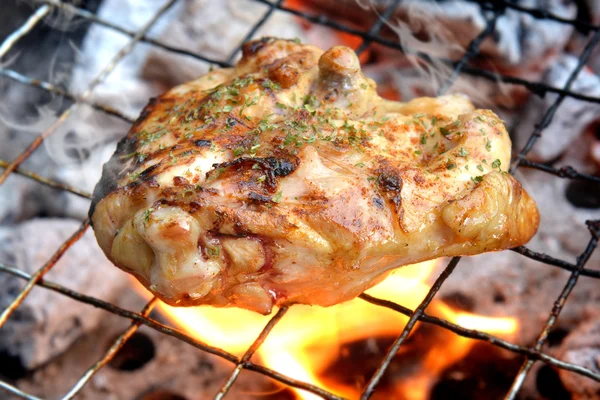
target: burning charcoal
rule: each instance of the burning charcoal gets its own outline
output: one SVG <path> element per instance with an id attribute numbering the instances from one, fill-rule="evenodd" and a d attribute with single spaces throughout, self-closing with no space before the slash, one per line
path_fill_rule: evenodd
<path id="1" fill-rule="evenodd" d="M 570 147 L 575 139 L 584 133 L 586 129 L 593 121 L 597 120 L 600 109 L 600 105 L 567 97 L 563 102 L 559 112 L 555 115 L 551 125 L 544 130 L 541 137 L 528 155 L 532 159 L 540 161 L 549 161 L 557 157 Z M 524 108 L 526 110 L 515 132 L 516 140 L 516 147 L 520 149 L 524 146 L 533 131 L 535 124 L 539 123 L 542 116 L 556 99 L 557 94 L 547 94 L 543 99 L 533 95 Z M 576 57 L 569 55 L 564 55 L 546 71 L 543 80 L 547 85 L 562 88 L 578 63 Z M 600 96 L 600 78 L 589 70 L 583 69 L 571 87 L 572 91 L 595 97 Z"/>
<path id="2" fill-rule="evenodd" d="M 16 176 L 10 176 L 4 184 L 0 186 L 0 225 L 15 223 L 39 215 L 56 215 L 61 213 L 65 206 L 66 198 L 55 190 L 40 185 L 27 178 L 14 175 Z"/>
<path id="3" fill-rule="evenodd" d="M 584 5 L 581 6 L 580 16 L 579 14 L 578 17 L 579 20 L 583 20 L 597 25 L 600 21 L 600 3 L 595 0 L 584 0 Z"/>
<path id="4" fill-rule="evenodd" d="M 87 162 L 99 171 L 104 160 L 97 159 L 89 160 L 87 156 L 98 152 L 98 148 L 112 142 L 113 149 L 116 142 L 128 128 L 129 124 L 122 120 L 94 110 L 89 106 L 79 105 L 73 114 L 46 142 L 46 148 L 51 157 L 62 167 L 78 169 Z M 157 95 L 163 90 L 162 86 L 146 81 L 140 76 L 142 66 L 150 46 L 142 43 L 137 43 L 130 54 L 118 62 L 106 79 L 95 87 L 90 99 L 97 103 L 110 106 L 134 120 L 149 98 Z M 84 93 L 92 81 L 132 38 L 94 23 L 89 30 L 83 42 L 79 58 L 75 64 L 69 89 L 73 93 Z M 157 11 L 162 5 L 158 2 L 148 2 L 141 0 L 104 0 L 98 11 L 98 16 L 115 24 L 134 30 L 141 28 Z M 175 6 L 159 19 L 150 31 L 149 35 L 159 32 L 177 11 Z M 66 181 L 74 185 L 82 180 L 93 181 L 94 175 L 74 178 Z M 74 174 L 66 172 L 62 178 L 70 178 Z M 84 155 L 78 158 L 74 155 Z"/>
<path id="5" fill-rule="evenodd" d="M 463 56 L 468 44 L 486 25 L 478 5 L 471 2 L 445 2 L 441 3 L 408 1 L 400 4 L 396 17 L 390 25 L 402 45 L 411 51 L 405 55 L 376 44 L 371 46 L 374 61 L 364 69 L 384 88 L 394 87 L 397 93 L 389 90 L 390 96 L 406 100 L 425 95 L 433 96 L 453 73 L 453 67 L 436 59 L 424 62 L 412 52 L 419 51 L 446 59 L 457 59 Z M 536 20 L 532 17 L 509 9 L 498 21 L 495 34 L 483 42 L 479 52 L 487 57 L 484 64 L 478 57 L 473 61 L 481 67 L 535 81 L 547 65 L 554 60 L 570 36 L 571 27 L 547 20 Z M 510 122 L 514 113 L 509 110 L 519 109 L 530 93 L 523 87 L 496 82 L 468 75 L 460 75 L 450 90 L 455 93 L 465 93 L 479 106 L 496 109 L 501 108 L 508 110 L 501 116 Z M 574 14 L 575 8 L 572 3 L 567 4 L 557 1 L 552 1 L 550 7 L 555 13 L 566 16 Z M 360 9 L 359 4 L 348 0 L 340 9 L 341 14 L 350 9 Z M 374 3 L 382 6 L 390 4 L 384 1 Z M 364 9 L 362 14 L 369 14 Z M 336 16 L 338 6 L 336 1 Z"/>
<path id="6" fill-rule="evenodd" d="M 447 368 L 441 375 L 437 383 L 432 390 L 429 398 L 430 400 L 463 399 L 477 400 L 498 399 L 502 398 L 510 388 L 513 378 L 517 373 L 522 362 L 522 357 L 517 357 L 509 352 L 498 348 L 488 343 L 476 343 L 466 357 Z"/>
<path id="7" fill-rule="evenodd" d="M 195 348 L 180 340 L 142 326 L 129 340 L 110 363 L 100 370 L 82 390 L 77 399 L 119 400 L 124 399 L 147 400 L 191 400 L 212 398 L 233 371 L 233 364 Z M 96 328 L 78 338 L 69 349 L 49 363 L 38 368 L 32 374 L 17 381 L 17 385 L 20 389 L 44 398 L 59 398 L 67 392 L 86 369 L 102 358 L 117 336 L 123 332 L 131 322 L 127 319 L 105 312 L 102 319 Z M 227 398 L 246 400 L 291 400 L 296 397 L 286 396 L 280 387 L 267 378 L 252 372 L 243 371 L 231 389 Z M 140 298 L 134 299 L 119 299 L 119 305 L 123 302 L 129 303 L 125 308 L 135 310 L 141 309 Z M 133 295 L 131 291 L 124 296 Z"/>
<path id="8" fill-rule="evenodd" d="M 481 47 L 482 54 L 488 56 L 499 66 L 506 68 L 518 67 L 518 71 L 543 68 L 553 60 L 565 46 L 573 30 L 572 26 L 545 19 L 536 19 L 529 15 L 508 8 L 498 21 L 494 37 L 486 40 Z M 400 37 L 401 43 L 411 46 L 407 39 L 415 36 L 428 38 L 430 43 L 441 40 L 437 49 L 449 57 L 448 46 L 457 50 L 466 48 L 471 40 L 475 38 L 485 27 L 485 20 L 478 5 L 468 1 L 436 2 L 430 1 L 411 0 L 401 2 L 389 25 Z M 327 11 L 336 16 L 341 15 L 356 22 L 368 25 L 374 21 L 364 17 L 368 14 L 369 3 L 352 0 L 335 1 L 331 0 L 311 0 L 310 3 L 316 8 Z M 574 1 L 553 0 L 549 1 L 537 0 L 520 0 L 520 5 L 530 8 L 542 8 L 554 14 L 567 18 L 575 17 L 577 10 Z M 392 2 L 387 0 L 371 1 L 380 14 Z M 453 53 L 460 56 L 462 52 Z"/>
<path id="9" fill-rule="evenodd" d="M 600 24 L 600 3 L 596 0 L 584 0 L 579 2 L 578 6 L 579 10 L 577 17 L 577 20 L 582 22 L 591 24 L 596 26 Z M 581 54 L 584 50 L 584 48 L 591 36 L 587 30 L 582 27 L 572 36 L 567 47 L 569 52 L 573 54 Z M 600 49 L 596 45 L 591 53 L 587 62 L 587 66 L 593 70 L 597 75 L 600 74 Z"/>
<path id="10" fill-rule="evenodd" d="M 600 218 L 600 188 L 597 183 L 585 180 L 560 179 L 545 173 L 533 170 L 525 170 L 523 179 L 534 194 L 542 217 L 538 235 L 540 251 L 553 253 L 571 260 L 582 252 L 590 237 L 585 225 L 585 220 L 596 220 Z M 554 168 L 570 166 L 581 172 L 595 175 L 600 171 L 600 137 L 598 133 L 600 105 L 566 97 L 549 127 L 542 132 L 542 136 L 534 146 L 527 157 L 538 161 L 547 162 L 553 161 Z M 548 93 L 544 99 L 533 97 L 525 107 L 526 111 L 522 121 L 515 129 L 517 149 L 522 147 L 545 111 L 557 97 Z M 545 83 L 559 87 L 564 84 L 577 61 L 573 56 L 565 56 L 546 73 Z M 584 68 L 580 73 L 573 85 L 573 90 L 593 96 L 600 96 L 600 78 Z M 600 253 L 594 252 L 590 261 L 590 266 L 600 261 Z M 561 210 L 560 214 L 554 211 Z"/>
<path id="11" fill-rule="evenodd" d="M 42 288 L 35 288 L 24 302 L 14 313 L 0 332 L 0 352 L 8 355 L 30 370 L 48 361 L 65 350 L 82 334 L 95 328 L 103 317 L 105 312 Z M 125 288 L 128 281 L 125 275 L 114 268 L 99 249 L 90 230 L 70 249 L 64 255 L 54 268 L 47 274 L 48 279 L 85 294 L 111 301 Z M 59 247 L 79 226 L 78 221 L 51 219 L 34 219 L 19 225 L 0 228 L 0 262 L 14 266 L 20 270 L 32 273 L 42 266 Z M 24 281 L 4 273 L 0 275 L 0 286 L 1 290 L 0 303 L 3 310 L 16 297 L 24 285 Z"/>
<path id="12" fill-rule="evenodd" d="M 267 10 L 269 6 L 248 0 L 206 1 L 200 0 L 187 0 L 179 13 L 160 34 L 159 39 L 163 42 L 179 48 L 184 48 L 213 59 L 226 61 L 232 51 L 238 46 L 245 36 Z M 188 57 L 183 57 L 154 47 L 150 52 L 144 66 L 143 74 L 145 78 L 160 82 L 168 87 L 186 82 L 208 72 L 209 66 Z M 283 38 L 303 37 L 302 30 L 291 15 L 275 12 L 258 31 L 254 37 L 275 36 Z"/>
<path id="13" fill-rule="evenodd" d="M 109 157 L 117 142 L 130 125 L 122 120 L 80 104 L 74 110 L 71 115 L 45 142 L 45 150 L 56 166 L 44 175 L 83 190 L 91 191 L 100 174 L 102 165 Z M 164 89 L 160 86 L 147 81 L 140 77 L 143 63 L 150 47 L 146 44 L 137 43 L 130 54 L 118 62 L 105 80 L 95 87 L 90 99 L 99 104 L 110 106 L 134 120 L 149 98 L 157 95 Z M 84 93 L 92 81 L 130 41 L 131 37 L 93 23 L 82 42 L 79 56 L 74 65 L 68 91 L 77 94 Z M 115 24 L 134 31 L 149 21 L 163 4 L 159 2 L 149 2 L 141 0 L 104 0 L 98 11 L 98 16 Z M 70 196 L 64 200 L 65 205 L 59 215 L 77 218 L 86 218 L 89 201 Z M 151 35 L 161 30 L 176 13 L 178 7 L 174 7 L 159 19 L 150 31 Z"/>
<path id="14" fill-rule="evenodd" d="M 586 128 L 583 134 L 574 140 L 565 152 L 562 157 L 554 166 L 558 168 L 565 166 L 570 166 L 581 172 L 596 175 L 600 175 L 600 124 L 596 122 Z M 600 183 L 594 181 L 580 179 L 582 180 L 571 180 L 563 184 L 564 192 L 567 200 L 578 212 L 582 213 L 586 211 L 592 213 L 593 220 L 600 218 Z"/>
<path id="15" fill-rule="evenodd" d="M 559 372 L 551 366 L 546 364 L 535 363 L 524 384 L 524 389 L 520 392 L 525 399 L 534 398 L 529 392 L 532 388 L 530 382 L 532 382 L 535 376 L 535 387 L 539 395 L 543 396 L 544 399 L 553 400 L 573 400 L 570 392 L 565 387 L 559 377 Z"/>
<path id="16" fill-rule="evenodd" d="M 16 43 L 15 47 L 1 60 L 1 66 L 29 77 L 50 82 L 59 87 L 63 87 L 69 84 L 76 53 L 74 48 L 79 46 L 87 30 L 88 24 L 82 23 L 66 23 L 69 19 L 48 17 L 30 33 Z M 70 103 L 64 99 L 37 88 L 30 87 L 3 76 L 0 80 L 0 96 L 2 100 L 0 107 L 0 159 L 7 162 L 13 159 L 55 121 L 57 113 L 61 112 Z M 15 223 L 36 216 L 64 216 L 67 200 L 64 194 L 44 186 L 28 178 L 13 174 L 0 188 L 0 224 Z M 3 0 L 0 9 L 0 38 L 5 38 L 14 30 L 21 26 L 32 13 L 32 5 L 16 0 Z M 36 151 L 23 163 L 23 168 L 51 177 L 57 166 L 42 147 Z M 91 11 L 96 10 L 98 1 L 93 0 L 81 5 Z"/>
<path id="17" fill-rule="evenodd" d="M 189 0 L 175 6 L 161 18 L 152 28 L 149 35 L 166 44 L 218 59 L 224 60 L 269 7 L 253 1 L 245 0 L 241 3 L 232 0 L 220 2 Z M 118 63 L 107 79 L 94 90 L 93 97 L 96 102 L 109 105 L 132 117 L 137 116 L 149 98 L 157 95 L 173 85 L 192 79 L 208 71 L 209 65 L 187 56 L 183 56 L 139 42 L 130 54 Z M 75 67 L 71 89 L 75 92 L 83 92 L 89 83 L 131 38 L 98 25 L 93 25 L 84 41 L 81 58 Z M 158 2 L 148 2 L 141 0 L 105 0 L 98 11 L 99 17 L 134 30 L 148 21 L 162 5 Z M 257 34 L 275 34 L 285 37 L 296 37 L 301 33 L 290 16 L 274 13 Z M 116 119 L 101 115 L 89 119 L 96 132 L 109 133 L 125 131 Z"/>
<path id="18" fill-rule="evenodd" d="M 150 46 L 143 43 L 137 43 L 130 54 L 118 62 L 106 79 L 94 88 L 92 99 L 99 103 L 109 105 L 127 115 L 134 117 L 139 113 L 149 98 L 161 92 L 162 88 L 145 81 L 140 77 L 140 70 Z M 74 67 L 70 90 L 75 93 L 83 93 L 92 80 L 108 65 L 110 60 L 125 46 L 131 41 L 131 37 L 122 34 L 94 23 L 89 30 L 82 44 L 81 53 Z M 149 2 L 142 0 L 104 0 L 98 11 L 98 16 L 116 25 L 125 27 L 133 31 L 139 29 L 153 17 L 162 5 L 160 2 Z M 153 26 L 148 35 L 154 35 L 158 32 L 173 18 L 177 11 L 175 6 L 159 19 Z M 114 124 L 121 121 L 102 115 L 106 119 L 97 131 L 104 134 L 122 130 L 122 126 Z"/>
<path id="19" fill-rule="evenodd" d="M 419 324 L 399 352 L 393 359 L 378 388 L 373 397 L 373 400 L 413 398 L 409 395 L 418 389 L 419 392 L 427 392 L 435 383 L 446 358 L 450 352 L 444 351 L 445 347 L 454 345 L 458 347 L 459 343 L 452 340 L 457 337 L 445 329 L 428 324 Z M 331 388 L 336 388 L 348 398 L 357 398 L 365 385 L 380 365 L 383 358 L 401 330 L 392 335 L 369 337 L 340 344 L 339 355 L 319 373 L 321 381 Z M 431 362 L 438 358 L 439 362 Z"/>
<path id="20" fill-rule="evenodd" d="M 543 172 L 531 170 L 523 173 L 524 179 L 529 184 L 525 186 L 531 188 L 540 210 L 541 220 L 536 241 L 530 243 L 530 247 L 571 261 L 583 251 L 591 236 L 585 224 L 586 220 L 600 220 L 600 208 L 582 207 L 574 201 L 569 191 L 573 184 L 582 185 L 588 188 L 593 188 L 593 185 L 585 186 L 585 181 L 581 181 L 558 178 Z M 593 252 L 588 268 L 594 266 L 594 260 L 600 260 L 600 252 Z M 583 166 L 574 160 L 566 159 L 568 163 L 577 168 Z M 586 195 L 598 197 L 598 191 Z M 556 163 L 555 167 L 559 168 L 564 164 Z M 560 210 L 559 214 L 555 210 Z"/>
<path id="21" fill-rule="evenodd" d="M 596 314 L 596 319 L 581 325 L 567 337 L 563 343 L 559 352 L 559 358 L 567 362 L 573 363 L 590 369 L 596 373 L 600 373 L 600 320 Z M 600 383 L 593 380 L 565 370 L 560 370 L 559 375 L 564 385 L 571 394 L 573 400 L 595 399 L 600 397 Z"/>
<path id="22" fill-rule="evenodd" d="M 476 399 L 498 398 L 494 393 L 508 390 L 511 379 L 519 368 L 520 360 L 509 352 L 495 348 L 491 345 L 460 337 L 444 328 L 429 324 L 419 323 L 392 361 L 372 399 L 451 399 L 455 398 Z M 330 388 L 336 388 L 348 398 L 357 398 L 359 393 L 380 365 L 383 358 L 401 330 L 389 335 L 376 335 L 356 340 L 340 343 L 339 355 L 319 372 L 319 379 Z M 438 303 L 434 302 L 429 313 L 435 315 L 443 310 Z M 461 390 L 474 396 L 449 396 L 448 393 L 457 393 Z M 486 386 L 484 382 L 494 382 Z"/>
<path id="23" fill-rule="evenodd" d="M 411 64 L 401 59 L 391 59 L 378 63 L 365 66 L 365 74 L 377 82 L 380 95 L 387 98 L 404 101 L 423 96 L 435 97 L 438 90 L 444 82 L 452 73 L 452 69 L 443 63 L 436 63 L 434 68 L 418 69 Z M 507 126 L 511 126 L 511 122 L 517 117 L 520 110 L 528 95 L 524 88 L 513 85 L 507 85 L 500 81 L 490 81 L 486 79 L 463 74 L 458 77 L 450 88 L 449 93 L 458 93 L 467 95 L 472 102 L 479 108 L 487 108 L 492 109 L 505 121 Z"/>
<path id="24" fill-rule="evenodd" d="M 575 138 L 571 144 L 566 148 L 558 164 L 571 165 L 579 171 L 594 175 L 600 174 L 600 117 L 588 125 L 579 136 Z M 590 190 L 590 196 L 599 193 L 597 190 Z"/>

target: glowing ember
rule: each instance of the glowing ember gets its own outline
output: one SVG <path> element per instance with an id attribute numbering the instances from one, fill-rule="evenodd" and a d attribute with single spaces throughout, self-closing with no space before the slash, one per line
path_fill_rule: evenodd
<path id="1" fill-rule="evenodd" d="M 279 372 L 295 379 L 316 384 L 344 397 L 357 398 L 360 392 L 360 385 L 349 386 L 323 375 L 327 366 L 332 365 L 342 354 L 344 344 L 353 343 L 371 338 L 394 338 L 401 332 L 408 318 L 394 311 L 373 305 L 359 298 L 330 308 L 294 305 L 272 331 L 253 359 Z M 192 337 L 235 354 L 241 356 L 256 338 L 270 318 L 242 309 L 222 309 L 207 307 L 175 308 L 159 302 L 159 310 Z M 426 350 L 415 373 L 409 373 L 394 385 L 393 391 L 404 399 L 415 400 L 426 399 L 437 376 L 448 366 L 463 358 L 472 346 L 473 341 L 448 332 L 444 334 L 443 341 L 438 338 L 426 344 Z M 427 281 L 436 264 L 435 260 L 401 268 L 367 292 L 375 297 L 393 301 L 404 306 L 414 309 L 430 290 Z M 456 311 L 435 299 L 428 309 L 428 313 L 448 320 L 467 328 L 476 329 L 506 337 L 517 331 L 517 321 L 511 318 L 492 318 Z M 297 390 L 300 399 L 318 399 L 315 395 Z M 138 288 L 148 294 L 138 283 Z"/>

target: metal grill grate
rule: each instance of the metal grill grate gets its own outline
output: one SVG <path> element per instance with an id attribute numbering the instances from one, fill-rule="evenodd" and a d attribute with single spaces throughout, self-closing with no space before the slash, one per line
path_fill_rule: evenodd
<path id="1" fill-rule="evenodd" d="M 553 93 L 559 95 L 539 121 L 526 144 L 516 157 L 511 167 L 511 173 L 521 167 L 537 169 L 565 179 L 579 179 L 600 182 L 599 177 L 581 173 L 570 167 L 556 168 L 526 160 L 528 153 L 550 123 L 564 99 L 568 97 L 587 102 L 600 103 L 600 97 L 592 97 L 570 91 L 571 86 L 600 39 L 600 27 L 582 21 L 566 19 L 543 10 L 526 8 L 508 1 L 475 1 L 487 17 L 487 26 L 469 45 L 459 61 L 435 58 L 425 53 L 412 53 L 423 59 L 440 61 L 452 67 L 454 71 L 441 88 L 440 93 L 445 92 L 461 73 L 521 86 L 538 96 Z M 469 66 L 468 61 L 478 54 L 480 44 L 495 31 L 496 20 L 509 8 L 530 15 L 537 19 L 547 19 L 574 26 L 581 32 L 592 34 L 580 56 L 578 64 L 563 87 L 554 87 L 546 84 L 494 73 Z M 590 234 L 589 242 L 575 264 L 521 247 L 512 250 L 547 265 L 571 271 L 571 275 L 555 303 L 533 347 L 522 347 L 480 331 L 468 329 L 424 312 L 442 285 L 459 263 L 460 257 L 453 258 L 434 283 L 427 295 L 415 310 L 364 294 L 360 298 L 375 305 L 391 309 L 410 317 L 404 330 L 389 349 L 376 372 L 362 392 L 361 399 L 367 399 L 373 394 L 392 360 L 418 321 L 443 327 L 461 336 L 483 341 L 524 356 L 525 360 L 506 396 L 507 400 L 515 398 L 534 362 L 538 361 L 600 381 L 600 374 L 581 366 L 562 361 L 540 351 L 556 321 L 568 297 L 581 275 L 600 280 L 600 270 L 585 269 L 586 263 L 598 244 L 600 233 L 600 221 L 586 221 Z M 81 226 L 53 255 L 38 271 L 31 275 L 10 266 L 0 264 L 0 271 L 24 279 L 27 283 L 17 297 L 0 315 L 0 328 L 36 285 L 131 320 L 131 326 L 120 335 L 103 357 L 88 369 L 62 399 L 72 399 L 101 367 L 107 364 L 137 329 L 143 324 L 162 333 L 179 339 L 201 350 L 218 356 L 235 364 L 235 369 L 214 398 L 223 399 L 243 369 L 258 372 L 289 386 L 306 390 L 327 399 L 342 399 L 334 394 L 314 385 L 296 380 L 250 361 L 251 357 L 264 341 L 274 327 L 286 314 L 288 307 L 283 307 L 272 317 L 256 340 L 241 358 L 197 340 L 148 316 L 158 299 L 153 299 L 139 312 L 130 311 L 42 279 L 68 249 L 80 238 L 89 226 L 89 221 L 84 221 Z M 91 82 L 85 92 L 79 96 L 67 92 L 51 83 L 32 79 L 8 68 L 0 68 L 0 75 L 21 83 L 40 88 L 68 99 L 73 102 L 48 129 L 40 134 L 24 151 L 11 161 L 0 160 L 0 185 L 12 173 L 20 174 L 46 185 L 89 199 L 91 195 L 79 189 L 44 178 L 34 172 L 23 169 L 19 166 L 64 122 L 77 104 L 85 104 L 131 123 L 133 119 L 110 107 L 92 102 L 89 98 L 95 87 L 102 82 L 139 41 L 179 54 L 183 54 L 222 67 L 230 66 L 242 44 L 238 45 L 226 61 L 216 60 L 162 43 L 145 35 L 154 24 L 177 0 L 168 0 L 140 30 L 134 32 L 97 17 L 88 11 L 57 0 L 41 0 L 41 5 L 23 25 L 6 38 L 0 46 L 0 59 L 50 13 L 59 9 L 129 36 L 129 41 Z M 244 41 L 251 38 L 276 10 L 295 15 L 311 22 L 362 37 L 362 42 L 356 50 L 359 54 L 373 42 L 404 52 L 410 51 L 398 43 L 378 35 L 385 23 L 399 5 L 400 0 L 393 1 L 368 31 L 362 31 L 342 24 L 323 15 L 314 15 L 283 6 L 283 0 L 253 0 L 269 6 L 268 10 L 245 37 Z M 1 380 L 0 387 L 13 394 L 26 399 L 39 399 Z"/>

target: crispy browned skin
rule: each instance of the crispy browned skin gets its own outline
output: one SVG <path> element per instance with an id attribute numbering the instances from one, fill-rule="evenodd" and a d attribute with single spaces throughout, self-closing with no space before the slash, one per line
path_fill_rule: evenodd
<path id="1" fill-rule="evenodd" d="M 289 41 L 266 38 L 245 44 L 243 57 L 236 68 L 217 70 L 177 88 L 150 102 L 104 169 L 90 213 L 99 244 L 114 264 L 134 275 L 155 294 L 172 305 L 194 305 L 237 306 L 268 314 L 274 305 L 297 303 L 331 305 L 353 298 L 382 279 L 393 268 L 442 256 L 467 255 L 524 245 L 535 233 L 540 219 L 534 202 L 507 171 L 511 142 L 502 122 L 490 110 L 475 110 L 468 100 L 457 95 L 417 99 L 405 104 L 380 99 L 371 80 L 364 77 L 352 49 L 337 46 L 327 51 Z"/>

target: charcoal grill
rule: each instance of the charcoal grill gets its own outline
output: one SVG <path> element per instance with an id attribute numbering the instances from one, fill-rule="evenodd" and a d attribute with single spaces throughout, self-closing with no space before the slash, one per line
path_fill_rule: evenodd
<path id="1" fill-rule="evenodd" d="M 439 59 L 423 52 L 414 52 L 394 41 L 381 36 L 380 32 L 388 19 L 399 5 L 400 0 L 393 1 L 367 31 L 356 29 L 321 15 L 303 12 L 283 5 L 283 1 L 253 0 L 270 8 L 245 36 L 244 41 L 251 39 L 275 11 L 292 14 L 313 23 L 361 37 L 363 42 L 356 48 L 357 54 L 365 51 L 372 42 L 403 52 L 413 54 L 426 61 L 436 60 L 452 67 L 453 72 L 440 88 L 439 95 L 448 90 L 461 73 L 520 86 L 540 97 L 552 92 L 558 96 L 540 119 L 525 145 L 513 160 L 510 170 L 513 174 L 518 168 L 532 168 L 563 178 L 600 182 L 599 177 L 579 172 L 571 167 L 556 168 L 528 160 L 526 156 L 549 125 L 564 99 L 570 97 L 585 102 L 600 103 L 600 97 L 592 97 L 571 91 L 571 86 L 600 39 L 600 26 L 574 19 L 567 19 L 540 9 L 532 9 L 502 0 L 478 2 L 487 19 L 486 27 L 470 43 L 460 60 Z M 395 355 L 406 340 L 418 321 L 439 326 L 465 337 L 482 341 L 526 357 L 505 398 L 514 400 L 534 362 L 540 362 L 599 381 L 600 374 L 584 367 L 560 360 L 540 351 L 580 276 L 600 280 L 600 270 L 585 268 L 586 263 L 597 246 L 600 234 L 600 220 L 586 221 L 590 236 L 587 246 L 574 263 L 520 247 L 511 250 L 553 268 L 560 268 L 571 272 L 569 279 L 553 305 L 534 345 L 530 347 L 523 347 L 477 330 L 472 330 L 427 314 L 426 309 L 445 281 L 459 264 L 460 257 L 452 258 L 417 308 L 413 310 L 389 301 L 362 294 L 360 298 L 375 305 L 391 309 L 410 317 L 404 329 L 387 352 L 376 371 L 362 391 L 361 400 L 372 396 Z M 530 15 L 536 19 L 545 19 L 571 25 L 590 37 L 578 59 L 578 64 L 563 87 L 555 87 L 542 83 L 490 72 L 470 66 L 469 61 L 479 54 L 480 44 L 495 31 L 496 20 L 508 9 Z M 251 357 L 267 337 L 275 325 L 284 317 L 289 307 L 283 307 L 273 316 L 253 343 L 241 358 L 195 339 L 148 316 L 158 300 L 153 297 L 140 312 L 128 310 L 46 280 L 44 276 L 70 247 L 80 238 L 89 226 L 87 219 L 80 227 L 52 256 L 41 268 L 31 275 L 7 265 L 0 264 L 0 271 L 20 278 L 27 282 L 20 293 L 0 315 L 0 328 L 36 285 L 133 321 L 130 327 L 117 338 L 101 359 L 88 369 L 61 399 L 72 399 L 95 374 L 109 362 L 142 324 L 235 364 L 235 369 L 213 398 L 220 399 L 225 397 L 243 369 L 261 373 L 285 385 L 305 390 L 330 400 L 342 398 L 320 387 L 293 379 L 278 372 L 250 361 Z M 19 166 L 67 119 L 77 104 L 85 104 L 133 124 L 131 118 L 108 106 L 94 103 L 90 98 L 94 88 L 102 82 L 137 43 L 144 42 L 171 52 L 188 56 L 220 67 L 229 67 L 244 43 L 239 44 L 226 61 L 218 60 L 165 44 L 146 36 L 147 32 L 165 12 L 175 4 L 177 0 L 168 0 L 140 30 L 134 31 L 118 26 L 86 10 L 58 0 L 41 0 L 38 7 L 23 25 L 6 38 L 0 46 L 1 58 L 22 38 L 54 11 L 66 11 L 91 22 L 128 35 L 130 40 L 91 82 L 83 94 L 76 96 L 48 82 L 31 79 L 9 68 L 0 68 L 0 75 L 24 84 L 36 87 L 68 99 L 73 102 L 48 129 L 40 134 L 25 150 L 10 161 L 0 160 L 0 185 L 13 173 L 23 175 L 45 185 L 90 199 L 91 195 L 84 191 L 43 177 Z M 0 388 L 22 398 L 31 400 L 40 399 L 0 380 Z"/>

